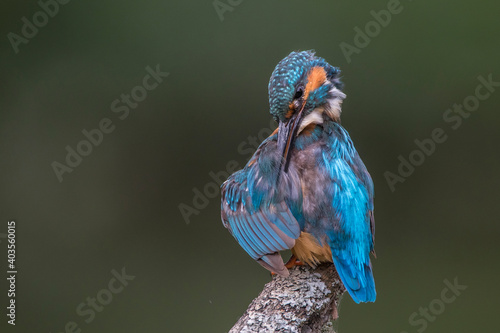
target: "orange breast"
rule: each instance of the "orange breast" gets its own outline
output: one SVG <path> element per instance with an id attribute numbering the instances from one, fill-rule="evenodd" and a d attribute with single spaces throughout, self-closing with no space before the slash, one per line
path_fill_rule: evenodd
<path id="1" fill-rule="evenodd" d="M 333 262 L 330 247 L 324 241 L 321 245 L 317 240 L 312 234 L 304 232 L 300 232 L 302 233 L 296 241 L 295 246 L 291 250 L 294 255 L 302 262 L 314 267 L 320 263 L 325 262 Z"/>

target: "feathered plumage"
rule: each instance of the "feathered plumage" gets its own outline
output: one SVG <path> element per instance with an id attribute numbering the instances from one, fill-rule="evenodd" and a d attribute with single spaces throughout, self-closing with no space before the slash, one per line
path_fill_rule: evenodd
<path id="1" fill-rule="evenodd" d="M 292 53 L 279 63 L 272 75 L 269 87 L 271 113 L 279 123 L 278 130 L 263 142 L 244 168 L 230 176 L 222 186 L 222 218 L 224 225 L 248 254 L 266 268 L 278 274 L 288 276 L 288 271 L 278 251 L 290 249 L 304 262 L 314 265 L 322 261 L 333 261 L 341 279 L 349 293 L 357 303 L 375 301 L 376 293 L 369 254 L 374 247 L 373 183 L 347 132 L 339 123 L 340 107 L 344 95 L 338 76 L 340 71 L 309 51 Z"/>

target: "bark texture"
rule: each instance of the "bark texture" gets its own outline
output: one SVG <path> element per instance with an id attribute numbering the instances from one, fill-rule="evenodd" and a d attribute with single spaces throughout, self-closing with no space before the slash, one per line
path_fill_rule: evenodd
<path id="1" fill-rule="evenodd" d="M 333 264 L 324 264 L 314 268 L 307 266 L 299 266 L 290 270 L 290 276 L 286 278 L 274 276 L 271 282 L 267 283 L 258 297 L 253 300 L 246 311 L 228 333 L 247 332 L 283 332 L 292 333 L 334 332 L 331 321 L 338 318 L 337 306 L 345 289 L 337 274 Z"/>

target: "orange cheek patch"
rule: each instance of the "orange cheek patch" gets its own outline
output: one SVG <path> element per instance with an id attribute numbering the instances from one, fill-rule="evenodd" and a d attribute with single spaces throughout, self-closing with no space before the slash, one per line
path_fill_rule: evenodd
<path id="1" fill-rule="evenodd" d="M 291 118 L 291 117 L 294 113 L 294 107 L 293 103 L 290 103 L 289 108 L 285 116 L 287 119 Z"/>
<path id="2" fill-rule="evenodd" d="M 304 100 L 308 100 L 307 99 L 310 93 L 318 88 L 326 82 L 326 72 L 323 67 L 319 66 L 316 66 L 311 69 L 308 75 L 308 82 L 306 86 L 304 96 Z"/>
<path id="3" fill-rule="evenodd" d="M 310 93 L 318 88 L 326 82 L 327 78 L 326 72 L 322 66 L 316 66 L 311 69 L 309 73 L 307 78 L 307 82 L 304 93 L 303 98 L 303 103 L 302 108 L 307 100 Z M 296 111 L 294 103 L 293 102 L 289 104 L 289 108 L 285 116 L 288 119 L 290 119 Z"/>

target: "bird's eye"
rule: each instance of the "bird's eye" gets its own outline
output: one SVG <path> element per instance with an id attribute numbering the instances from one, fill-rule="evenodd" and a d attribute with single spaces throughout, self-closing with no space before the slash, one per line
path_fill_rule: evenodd
<path id="1" fill-rule="evenodd" d="M 294 99 L 298 99 L 302 97 L 303 93 L 303 88 L 301 87 L 299 87 L 296 92 L 294 96 Z"/>

